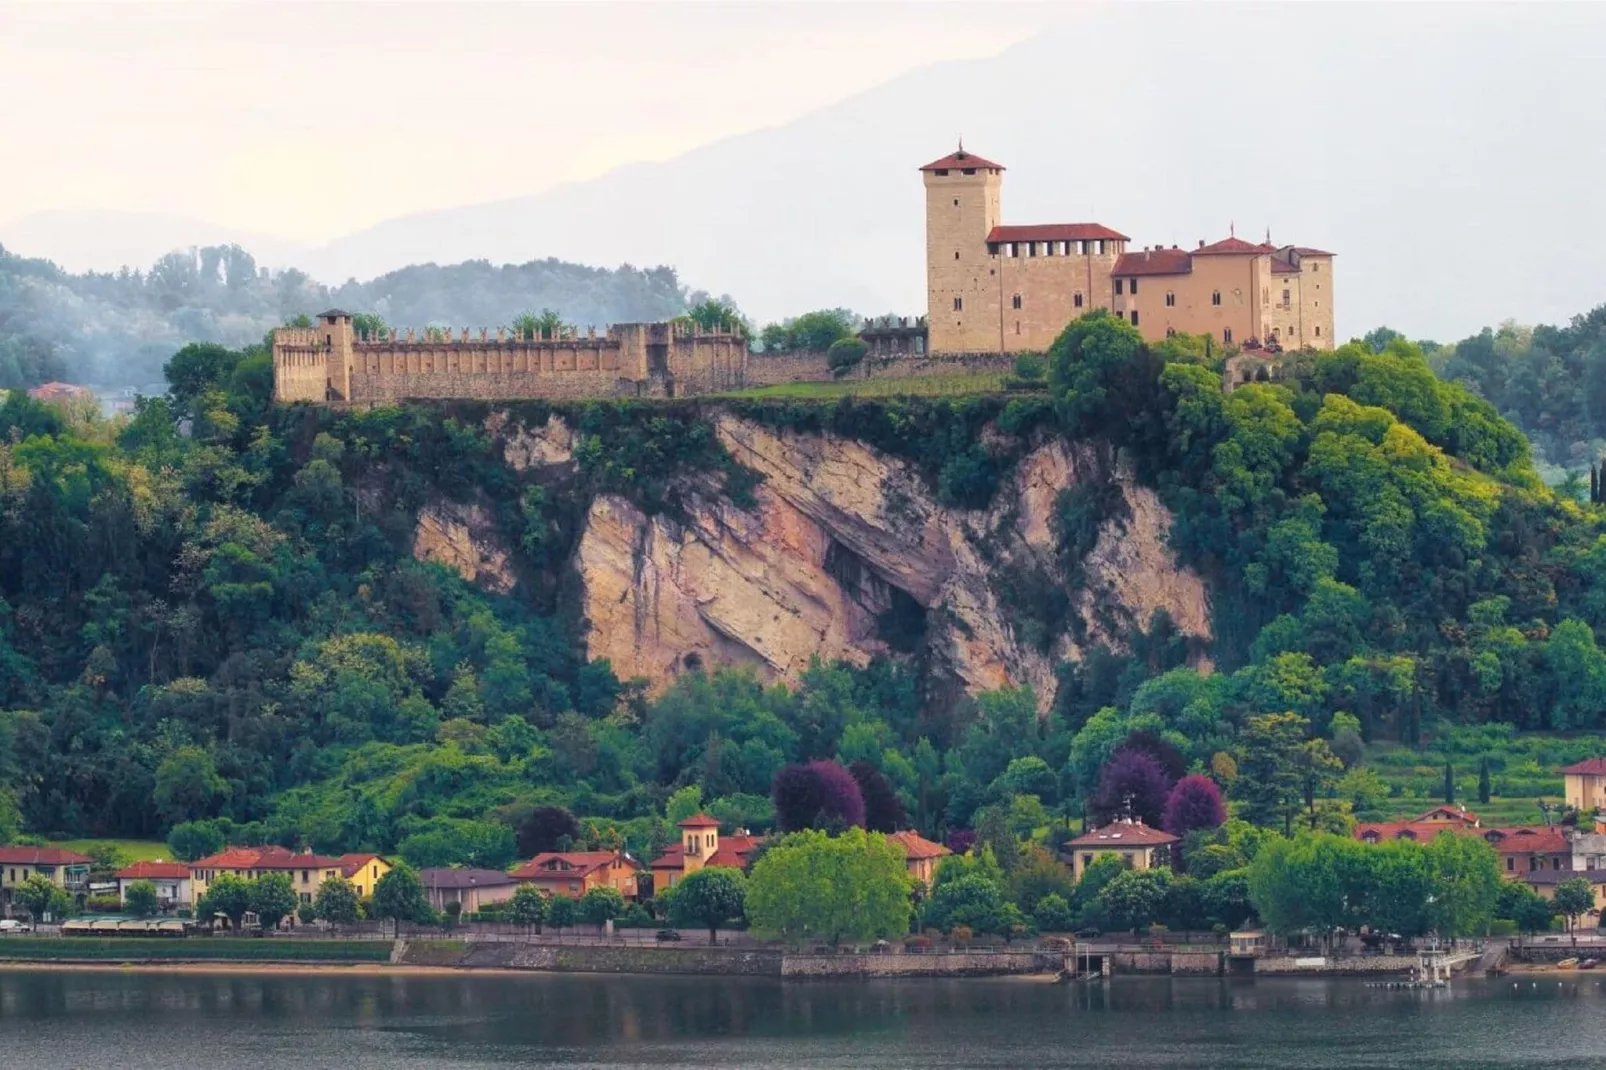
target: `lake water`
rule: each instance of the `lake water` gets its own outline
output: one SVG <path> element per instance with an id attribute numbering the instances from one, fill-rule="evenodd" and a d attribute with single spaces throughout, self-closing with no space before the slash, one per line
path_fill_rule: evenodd
<path id="1" fill-rule="evenodd" d="M 1119 979 L 1104 986 L 1072 987 L 1023 980 L 899 981 L 857 983 L 558 975 L 381 975 L 4 971 L 0 971 L 0 1049 L 5 1065 L 22 1067 L 205 1068 L 339 1067 L 343 1070 L 492 1067 L 848 1068 L 862 1070 L 1087 1066 L 1304 1070 L 1379 1068 L 1579 1067 L 1606 1058 L 1606 979 L 1457 981 L 1450 991 L 1396 992 L 1368 989 L 1356 981 L 1278 980 L 1244 981 Z"/>

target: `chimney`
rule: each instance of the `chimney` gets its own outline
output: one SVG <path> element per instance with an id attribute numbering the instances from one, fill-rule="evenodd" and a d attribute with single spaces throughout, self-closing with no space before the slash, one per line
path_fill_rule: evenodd
<path id="1" fill-rule="evenodd" d="M 1202 249 L 1206 244 L 1204 240 L 1200 239 L 1198 243 L 1198 247 Z"/>

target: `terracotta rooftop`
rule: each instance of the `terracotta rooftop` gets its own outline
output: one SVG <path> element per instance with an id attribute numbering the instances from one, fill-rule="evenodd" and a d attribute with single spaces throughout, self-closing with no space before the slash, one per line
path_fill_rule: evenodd
<path id="1" fill-rule="evenodd" d="M 62 865 L 79 865 L 92 863 L 93 859 L 86 855 L 61 848 L 25 846 L 0 847 L 0 864 L 61 866 Z"/>
<path id="2" fill-rule="evenodd" d="M 946 846 L 926 839 L 915 831 L 902 831 L 887 835 L 887 841 L 898 843 L 904 848 L 907 859 L 911 861 L 922 860 L 950 855 L 954 853 Z"/>
<path id="3" fill-rule="evenodd" d="M 991 169 L 1001 171 L 1005 169 L 1002 165 L 965 151 L 961 145 L 958 150 L 921 167 L 921 171 L 961 169 Z"/>
<path id="4" fill-rule="evenodd" d="M 1553 853 L 1570 852 L 1570 846 L 1562 828 L 1537 826 L 1519 826 L 1478 830 L 1480 834 L 1501 853 Z"/>
<path id="5" fill-rule="evenodd" d="M 587 874 L 607 866 L 617 860 L 622 860 L 632 865 L 638 865 L 629 855 L 616 851 L 585 851 L 581 852 L 546 852 L 538 855 L 511 871 L 511 876 L 520 880 L 534 880 L 562 875 Z"/>
<path id="6" fill-rule="evenodd" d="M 1441 806 L 1435 807 L 1413 818 L 1415 822 L 1451 821 L 1474 826 L 1479 824 L 1478 815 L 1469 811 L 1464 808 L 1446 804 Z"/>
<path id="7" fill-rule="evenodd" d="M 242 870 L 342 869 L 342 859 L 308 853 L 298 853 L 277 845 L 227 847 L 224 851 L 190 863 L 190 869 Z"/>
<path id="8" fill-rule="evenodd" d="M 1059 223 L 1061 224 L 996 225 L 985 239 L 990 243 L 1009 242 L 1071 240 L 1079 241 L 1094 240 L 1130 240 L 1127 236 L 1113 229 L 1097 223 Z"/>
<path id="9" fill-rule="evenodd" d="M 343 876 L 349 878 L 354 876 L 365 866 L 374 860 L 385 861 L 382 856 L 372 853 L 349 853 L 341 855 L 336 861 L 340 864 Z"/>
<path id="10" fill-rule="evenodd" d="M 1275 246 L 1248 242 L 1233 236 L 1208 245 L 1204 245 L 1191 251 L 1192 255 L 1262 255 L 1276 252 Z"/>
<path id="11" fill-rule="evenodd" d="M 1606 758 L 1591 758 L 1562 768 L 1560 772 L 1564 775 L 1577 775 L 1606 776 Z"/>
<path id="12" fill-rule="evenodd" d="M 117 872 L 116 877 L 122 880 L 157 879 L 187 879 L 190 875 L 189 866 L 181 862 L 139 861 Z"/>
<path id="13" fill-rule="evenodd" d="M 704 864 L 741 868 L 745 866 L 747 858 L 759 843 L 759 837 L 731 835 L 721 837 L 715 854 L 709 857 Z M 681 871 L 684 867 L 683 844 L 669 845 L 660 856 L 652 861 L 650 869 Z"/>
<path id="14" fill-rule="evenodd" d="M 1192 265 L 1191 256 L 1188 251 L 1176 249 L 1156 249 L 1125 253 L 1118 259 L 1112 272 L 1116 276 L 1145 276 L 1183 274 L 1191 272 Z"/>
<path id="15" fill-rule="evenodd" d="M 685 828 L 717 828 L 721 823 L 707 814 L 699 813 L 678 823 L 678 827 Z"/>
<path id="16" fill-rule="evenodd" d="M 1309 247 L 1301 247 L 1294 247 L 1295 252 L 1302 256 L 1319 257 L 1332 257 L 1336 255 L 1330 252 L 1315 248 Z"/>
<path id="17" fill-rule="evenodd" d="M 1068 842 L 1066 846 L 1071 848 L 1090 847 L 1114 848 L 1126 845 L 1139 846 L 1154 846 L 1177 843 L 1178 837 L 1143 823 L 1120 820 L 1090 831 Z"/>

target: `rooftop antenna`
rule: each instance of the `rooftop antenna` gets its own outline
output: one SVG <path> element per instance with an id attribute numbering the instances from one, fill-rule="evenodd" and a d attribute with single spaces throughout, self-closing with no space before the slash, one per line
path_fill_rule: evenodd
<path id="1" fill-rule="evenodd" d="M 1235 222 L 1230 220 L 1229 225 L 1229 237 L 1235 237 Z"/>

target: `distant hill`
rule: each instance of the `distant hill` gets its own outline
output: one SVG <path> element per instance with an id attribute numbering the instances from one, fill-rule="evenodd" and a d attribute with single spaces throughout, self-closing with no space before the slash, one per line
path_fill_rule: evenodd
<path id="1" fill-rule="evenodd" d="M 928 66 L 787 125 L 721 141 L 668 162 L 637 165 L 525 199 L 419 214 L 384 223 L 312 251 L 300 265 L 321 278 L 365 276 L 422 259 L 520 261 L 540 254 L 594 263 L 669 263 L 711 289 L 729 291 L 755 318 L 772 319 L 816 306 L 923 312 L 923 200 L 916 167 L 950 149 L 961 132 L 970 148 L 1007 165 L 1004 216 L 1013 222 L 1098 220 L 1148 243 L 1187 245 L 1237 232 L 1337 250 L 1340 335 L 1358 334 L 1385 321 L 1417 337 L 1457 338 L 1480 328 L 1495 308 L 1524 322 L 1554 321 L 1599 302 L 1606 276 L 1592 252 L 1606 242 L 1606 206 L 1594 186 L 1606 167 L 1606 136 L 1589 41 L 1606 39 L 1606 8 L 1600 5 L 1444 6 L 1436 5 L 1213 5 L 1111 4 L 995 57 Z"/>
<path id="2" fill-rule="evenodd" d="M 416 265 L 369 280 L 328 288 L 297 269 L 267 270 L 239 246 L 211 246 L 163 256 L 147 271 L 74 274 L 44 260 L 23 258 L 0 248 L 0 389 L 62 379 L 108 387 L 140 387 L 162 383 L 162 364 L 178 348 L 190 341 L 217 341 L 234 347 L 260 341 L 268 330 L 296 314 L 313 313 L 332 305 L 379 314 L 396 326 L 492 327 L 508 323 L 521 312 L 551 308 L 580 326 L 668 318 L 683 310 L 691 298 L 671 267 L 599 269 L 551 259 L 494 267 L 482 260 L 448 266 Z"/>

